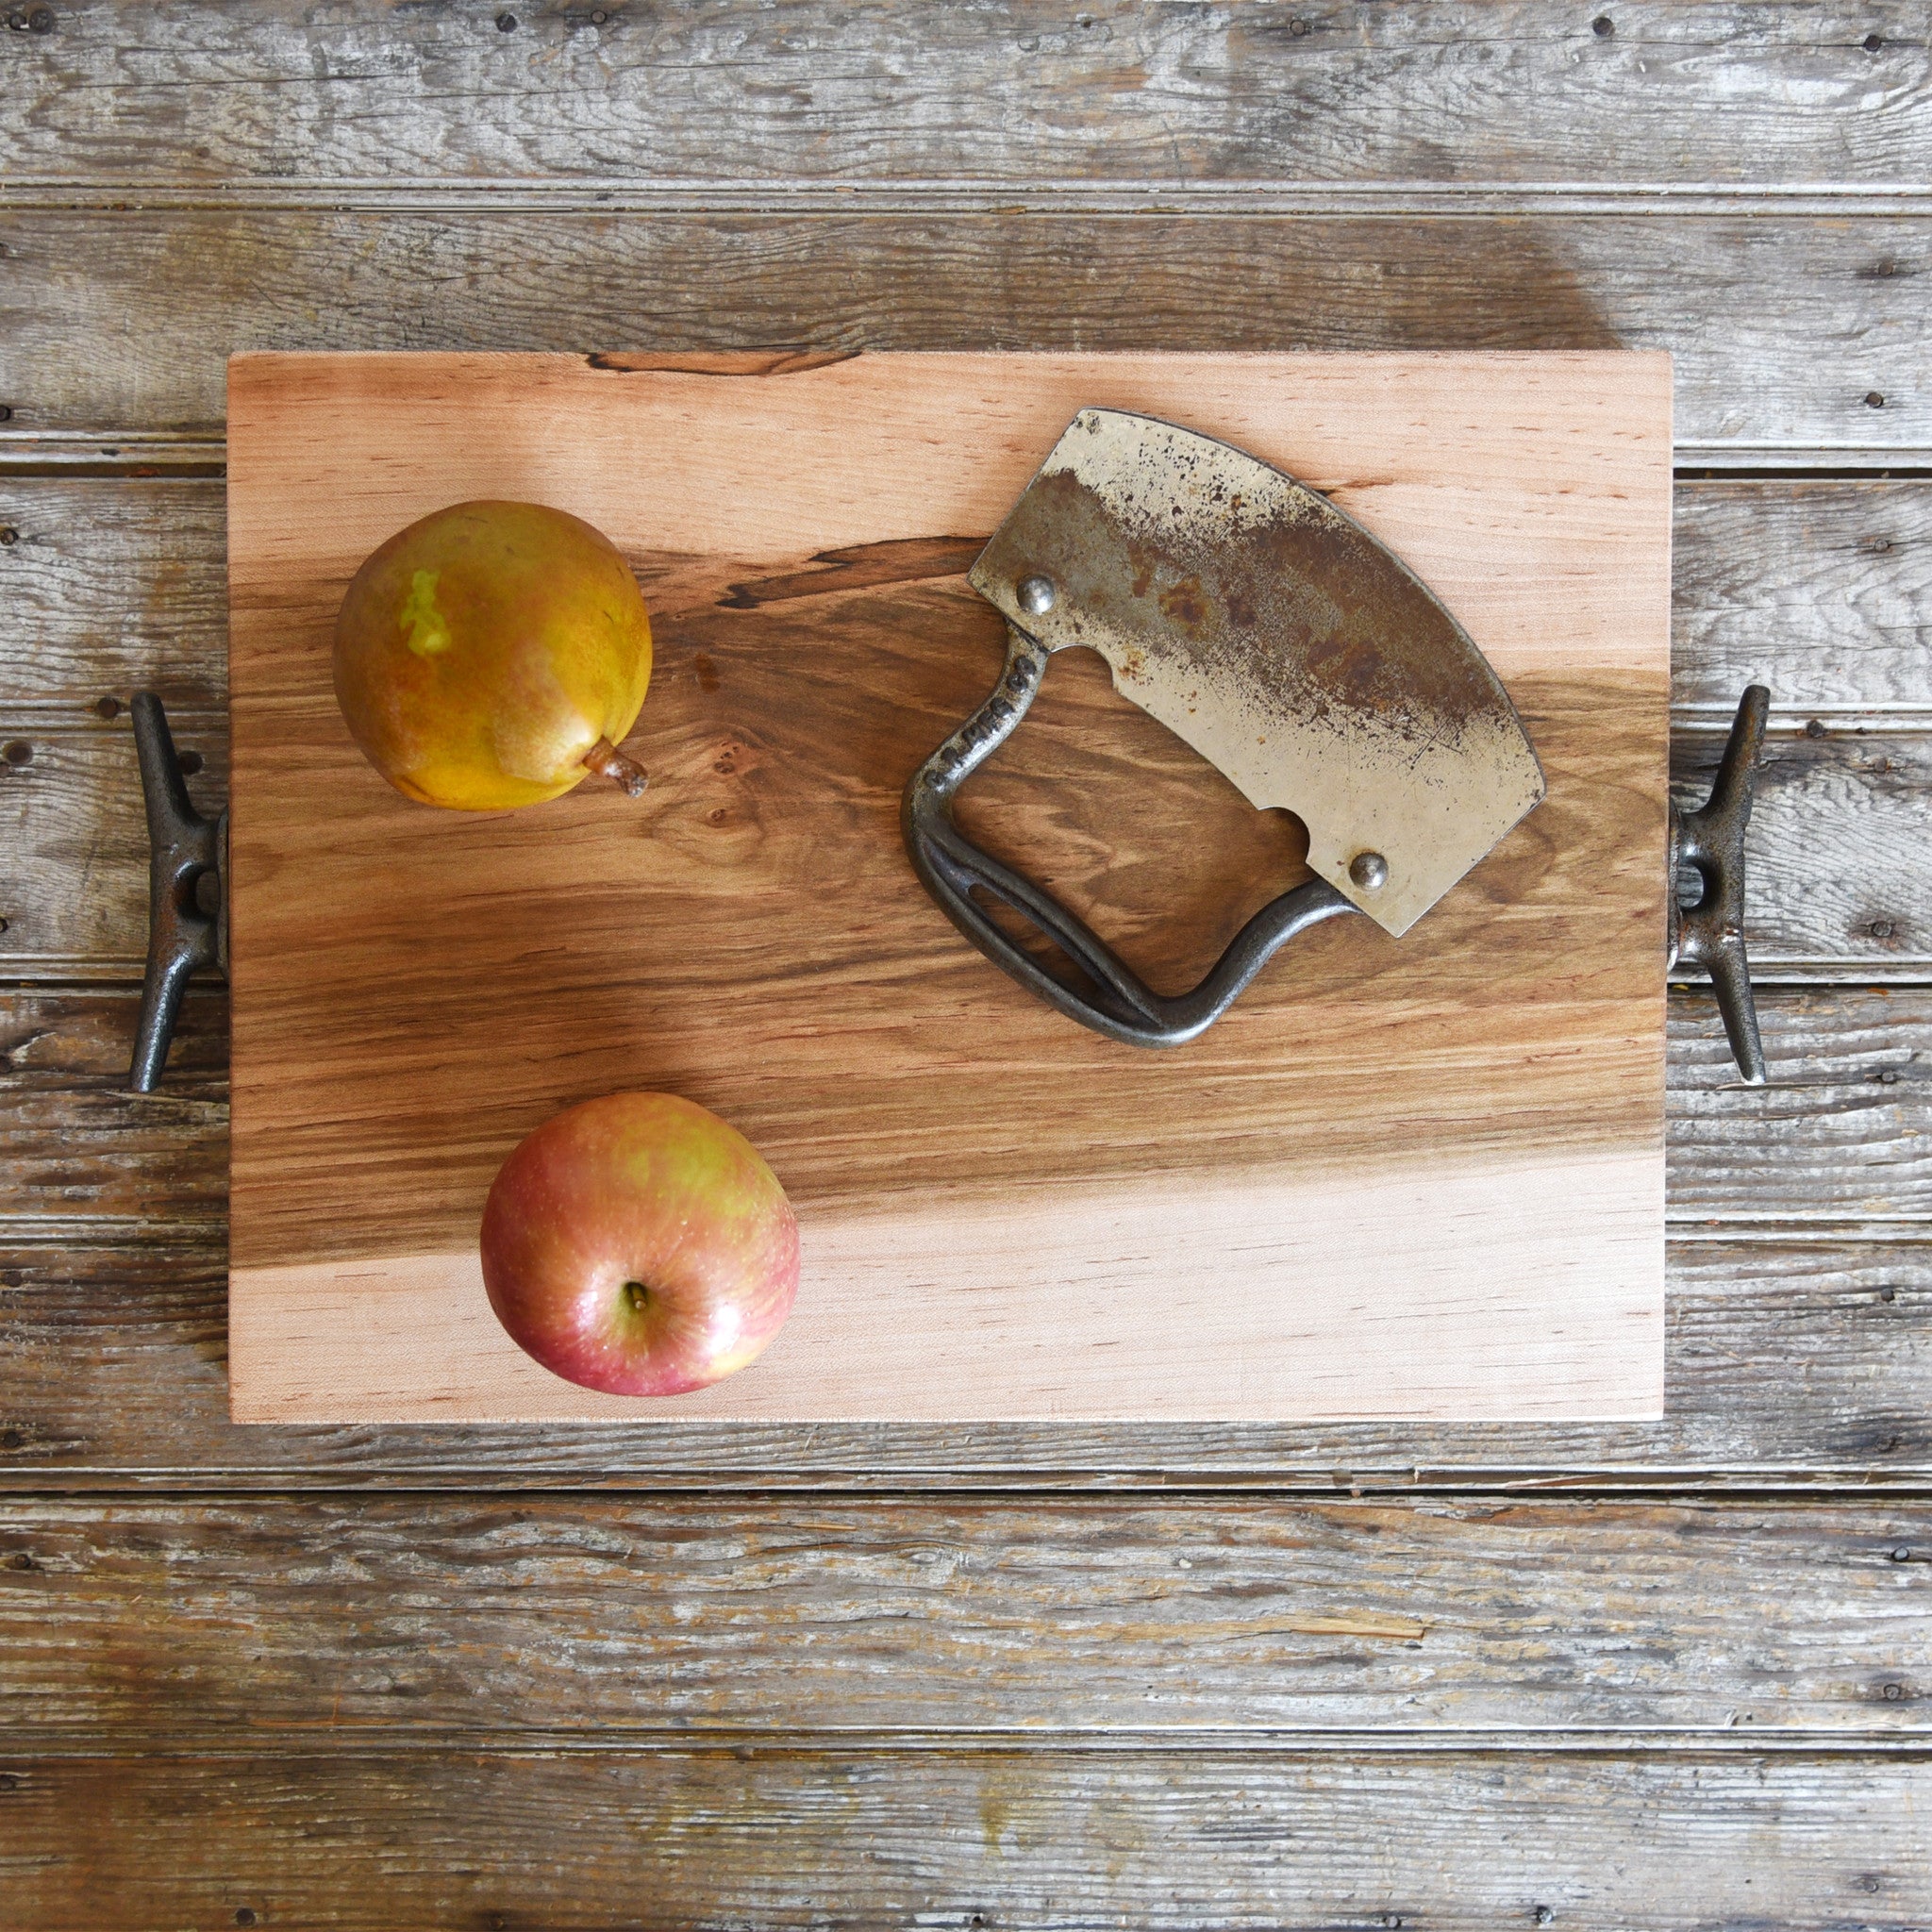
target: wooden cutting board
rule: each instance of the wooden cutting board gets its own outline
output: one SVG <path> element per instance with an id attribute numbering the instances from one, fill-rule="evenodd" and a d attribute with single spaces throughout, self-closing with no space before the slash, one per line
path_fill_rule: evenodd
<path id="1" fill-rule="evenodd" d="M 1599 353 L 1478 356 L 241 356 L 230 364 L 233 1104 L 230 1366 L 238 1420 L 351 1422 L 690 1416 L 828 1419 L 1645 1418 L 1661 1412 L 1664 947 L 1671 421 L 1667 358 Z M 1401 554 L 1457 615 L 1511 691 L 1548 773 L 1549 799 L 1401 941 L 1359 919 L 1328 924 L 1283 951 L 1225 1020 L 1191 1046 L 1157 1054 L 1099 1040 L 1024 993 L 959 938 L 913 877 L 897 827 L 904 780 L 995 679 L 1003 628 L 961 574 L 1078 406 L 1152 412 L 1235 442 L 1324 491 Z M 554 503 L 606 530 L 634 562 L 655 617 L 658 671 L 630 749 L 654 774 L 641 804 L 598 782 L 519 814 L 466 816 L 406 803 L 360 759 L 330 692 L 331 624 L 362 557 L 414 517 L 486 495 Z M 475 1232 L 491 1176 L 519 1138 L 561 1106 L 625 1087 L 678 1091 L 738 1124 L 768 1157 L 800 1211 L 806 1269 L 794 1316 L 761 1363 L 713 1390 L 666 1403 L 598 1396 L 549 1376 L 508 1342 L 482 1297 Z M 1032 717 L 961 804 L 969 834 L 1049 884 L 1163 990 L 1191 984 L 1251 911 L 1302 874 L 1298 826 L 1248 805 L 1075 651 L 1058 658 Z"/>

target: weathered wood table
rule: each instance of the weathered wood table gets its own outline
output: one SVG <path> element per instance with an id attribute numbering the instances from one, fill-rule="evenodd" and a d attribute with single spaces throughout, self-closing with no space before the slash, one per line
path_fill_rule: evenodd
<path id="1" fill-rule="evenodd" d="M 7 1927 L 868 1924 L 1908 1926 L 1932 1920 L 1932 60 L 1924 8 L 1897 0 L 1776 5 L 1289 0 L 1284 6 L 475 6 L 14 4 L 0 34 L 0 963 L 6 1053 L 0 1283 L 0 1917 Z M 142 685 L 166 695 L 207 801 L 225 795 L 222 369 L 236 347 L 741 348 L 744 347 L 1666 347 L 1677 357 L 1676 769 L 1694 792 L 1746 680 L 1777 694 L 1754 840 L 1753 941 L 1774 1086 L 1741 1090 L 1702 989 L 1673 998 L 1669 1419 L 1623 1428 L 808 1428 L 234 1430 L 224 1420 L 225 1002 L 199 986 L 161 1091 L 125 1093 L 146 867 L 126 703 Z"/>

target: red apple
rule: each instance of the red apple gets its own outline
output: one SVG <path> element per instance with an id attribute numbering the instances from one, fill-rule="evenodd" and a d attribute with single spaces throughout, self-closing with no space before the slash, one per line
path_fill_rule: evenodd
<path id="1" fill-rule="evenodd" d="M 503 1164 L 486 1200 L 480 1241 L 483 1275 L 491 1304 L 511 1339 L 554 1374 L 589 1388 L 625 1395 L 669 1395 L 703 1388 L 750 1364 L 778 1332 L 793 1303 L 800 1269 L 797 1224 L 778 1179 L 745 1138 L 702 1107 L 672 1094 L 630 1091 L 586 1102 L 550 1119 L 523 1141 Z"/>

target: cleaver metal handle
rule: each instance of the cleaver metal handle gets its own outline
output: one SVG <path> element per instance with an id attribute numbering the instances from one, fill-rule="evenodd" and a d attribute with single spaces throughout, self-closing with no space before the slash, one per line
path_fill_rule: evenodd
<path id="1" fill-rule="evenodd" d="M 1324 880 L 1311 880 L 1284 892 L 1250 919 L 1194 991 L 1170 999 L 1155 992 L 1078 918 L 1033 883 L 970 843 L 951 818 L 953 799 L 968 776 L 1015 730 L 1040 689 L 1050 656 L 1043 646 L 1009 622 L 1008 658 L 1000 682 L 976 713 L 949 737 L 913 775 L 904 796 L 903 824 L 908 853 L 923 882 L 958 929 L 1008 974 L 1069 1017 L 1115 1041 L 1144 1046 L 1174 1045 L 1195 1038 L 1223 1014 L 1284 942 L 1317 924 L 1359 909 Z M 975 889 L 1003 903 L 1057 945 L 1091 983 L 1083 990 L 1059 977 L 997 925 L 973 896 Z"/>

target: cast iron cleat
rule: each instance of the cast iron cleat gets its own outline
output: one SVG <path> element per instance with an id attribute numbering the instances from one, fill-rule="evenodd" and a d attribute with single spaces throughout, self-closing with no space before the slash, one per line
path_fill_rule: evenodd
<path id="1" fill-rule="evenodd" d="M 151 1092 L 161 1078 L 183 993 L 193 972 L 205 967 L 227 968 L 227 812 L 210 822 L 193 808 L 160 698 L 151 691 L 138 691 L 132 697 L 132 718 L 151 846 L 148 943 L 142 1003 L 130 1078 L 134 1092 Z M 207 910 L 203 901 L 211 894 L 218 909 Z"/>
<path id="2" fill-rule="evenodd" d="M 1764 1085 L 1766 1073 L 1742 931 L 1745 891 L 1745 841 L 1770 700 L 1768 688 L 1753 684 L 1741 696 L 1710 797 L 1700 810 L 1683 813 L 1673 802 L 1669 816 L 1669 971 L 1683 966 L 1703 967 L 1712 984 L 1734 1058 L 1746 1085 Z M 1679 904 L 1676 884 L 1686 864 L 1699 874 L 1702 896 L 1689 908 Z"/>

